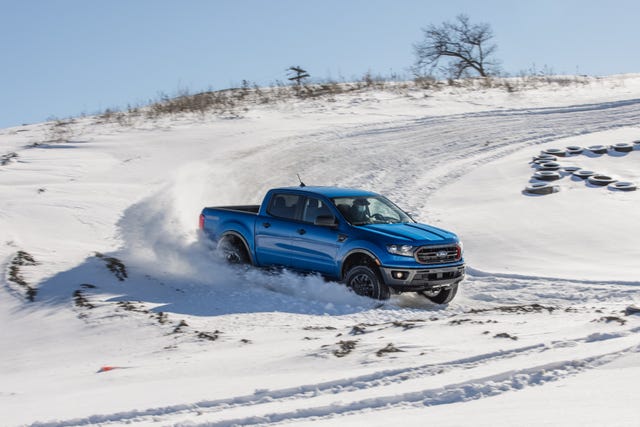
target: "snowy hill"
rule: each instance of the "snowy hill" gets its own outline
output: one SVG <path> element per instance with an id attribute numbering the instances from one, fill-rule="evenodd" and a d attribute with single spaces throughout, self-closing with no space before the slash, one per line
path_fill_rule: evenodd
<path id="1" fill-rule="evenodd" d="M 637 425 L 640 414 L 636 400 L 640 370 L 640 292 L 640 248 L 640 191 L 623 191 L 592 185 L 565 172 L 554 184 L 560 191 L 540 197 L 522 193 L 536 171 L 530 160 L 545 149 L 640 141 L 640 75 L 594 78 L 567 85 L 548 83 L 513 92 L 500 88 L 464 88 L 358 91 L 321 99 L 253 106 L 238 117 L 184 115 L 132 120 L 128 126 L 91 117 L 0 130 L 0 322 L 0 401 L 2 425 L 380 425 L 401 420 L 403 425 Z M 420 220 L 455 231 L 462 237 L 470 270 L 454 302 L 442 308 L 414 295 L 398 295 L 383 304 L 353 295 L 341 285 L 313 276 L 233 269 L 213 258 L 211 246 L 197 235 L 198 213 L 203 206 L 256 203 L 271 186 L 294 185 L 296 172 L 311 184 L 359 187 L 384 194 Z M 577 166 L 640 184 L 640 145 L 629 152 L 584 153 L 559 159 L 562 166 Z"/>

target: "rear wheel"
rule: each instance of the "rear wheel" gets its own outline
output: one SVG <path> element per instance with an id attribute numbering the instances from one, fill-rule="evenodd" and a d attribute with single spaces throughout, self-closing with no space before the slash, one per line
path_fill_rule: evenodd
<path id="1" fill-rule="evenodd" d="M 455 296 L 457 292 L 458 288 L 458 283 L 456 283 L 447 288 L 442 288 L 437 290 L 431 291 L 423 291 L 418 293 L 433 302 L 439 304 L 446 304 L 450 302 Z"/>
<path id="2" fill-rule="evenodd" d="M 230 264 L 236 264 L 241 265 L 250 263 L 250 259 L 243 243 L 237 236 L 224 236 L 219 242 L 217 246 L 217 253 L 226 261 Z"/>
<path id="3" fill-rule="evenodd" d="M 345 278 L 346 285 L 354 291 L 358 295 L 380 300 L 386 300 L 390 298 L 390 289 L 384 282 L 377 268 L 366 265 L 356 265 L 347 271 Z"/>

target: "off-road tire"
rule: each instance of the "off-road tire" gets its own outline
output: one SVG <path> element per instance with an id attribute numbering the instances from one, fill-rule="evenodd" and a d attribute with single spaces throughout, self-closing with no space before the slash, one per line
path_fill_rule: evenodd
<path id="1" fill-rule="evenodd" d="M 230 264 L 239 265 L 250 264 L 250 258 L 244 245 L 238 237 L 232 236 L 224 236 L 218 243 L 216 251 L 218 255 L 228 263 Z"/>
<path id="2" fill-rule="evenodd" d="M 436 304 L 447 304 L 452 301 L 457 293 L 458 287 L 458 282 L 449 287 L 441 289 L 438 293 L 434 292 L 424 291 L 418 293 Z"/>
<path id="3" fill-rule="evenodd" d="M 344 283 L 358 295 L 380 300 L 386 300 L 390 298 L 390 288 L 385 284 L 379 271 L 376 267 L 367 265 L 356 265 L 349 269 L 345 274 Z"/>

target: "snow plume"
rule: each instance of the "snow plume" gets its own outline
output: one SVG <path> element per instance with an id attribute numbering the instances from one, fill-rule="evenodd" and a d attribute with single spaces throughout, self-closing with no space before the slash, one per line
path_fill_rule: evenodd
<path id="1" fill-rule="evenodd" d="M 334 282 L 329 282 L 317 275 L 301 275 L 288 271 L 269 271 L 228 265 L 216 255 L 214 242 L 209 241 L 197 228 L 197 221 L 206 186 L 194 189 L 189 183 L 198 182 L 192 175 L 205 171 L 191 169 L 162 190 L 127 209 L 118 224 L 124 248 L 114 255 L 126 261 L 131 270 L 174 283 L 178 287 L 191 286 L 189 292 L 199 294 L 204 298 L 214 299 L 222 312 L 280 311 L 284 307 L 289 311 L 320 314 L 325 313 L 337 314 L 354 312 L 377 305 L 369 299 L 355 295 L 342 285 Z M 226 301 L 224 307 L 219 301 Z"/>

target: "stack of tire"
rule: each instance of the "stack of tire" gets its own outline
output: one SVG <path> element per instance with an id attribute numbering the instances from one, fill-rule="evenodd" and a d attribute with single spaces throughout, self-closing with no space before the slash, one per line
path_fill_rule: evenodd
<path id="1" fill-rule="evenodd" d="M 559 157 L 564 157 L 578 155 L 582 154 L 586 150 L 593 154 L 601 155 L 608 153 L 609 148 L 618 153 L 628 153 L 636 149 L 640 149 L 640 140 L 636 140 L 631 143 L 617 143 L 608 147 L 604 145 L 592 145 L 586 148 L 578 146 L 569 146 L 564 149 L 552 148 L 543 150 L 540 155 L 533 158 L 532 164 L 537 170 L 532 177 L 535 181 L 524 189 L 525 193 L 539 195 L 544 195 L 553 193 L 559 191 L 559 187 L 548 183 L 562 178 L 561 172 L 569 174 L 577 178 L 586 180 L 590 184 L 594 186 L 608 186 L 612 189 L 622 191 L 632 191 L 636 190 L 636 185 L 631 182 L 621 182 L 610 176 L 587 170 L 583 170 L 579 167 L 575 166 L 561 166 L 557 161 Z"/>
<path id="2" fill-rule="evenodd" d="M 533 176 L 534 179 L 540 181 L 546 181 L 544 182 L 535 182 L 525 188 L 525 194 L 542 195 L 550 194 L 557 191 L 559 187 L 547 183 L 550 181 L 554 181 L 560 179 L 560 174 L 558 171 L 561 167 L 559 163 L 557 163 L 557 156 L 563 157 L 567 154 L 563 150 L 555 149 L 549 149 L 541 152 L 541 154 L 532 159 L 532 166 L 537 169 Z"/>

